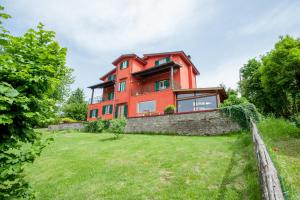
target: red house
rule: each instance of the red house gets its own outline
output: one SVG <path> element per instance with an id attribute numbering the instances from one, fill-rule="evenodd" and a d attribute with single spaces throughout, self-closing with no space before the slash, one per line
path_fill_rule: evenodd
<path id="1" fill-rule="evenodd" d="M 183 51 L 177 51 L 175 52 L 156 53 L 150 54 L 144 54 L 142 58 L 134 54 L 128 54 L 122 55 L 111 63 L 116 67 L 101 77 L 102 82 L 98 84 L 88 87 L 92 89 L 92 95 L 88 109 L 88 120 L 93 120 L 98 118 L 109 119 L 120 117 L 131 117 L 155 115 L 159 115 L 164 114 L 164 109 L 169 105 L 176 105 L 176 113 L 190 112 L 216 109 L 221 102 L 227 97 L 223 87 L 208 88 L 197 88 L 196 81 L 196 76 L 200 74 L 198 70 L 192 62 L 190 56 L 186 55 Z M 103 89 L 98 93 L 94 93 L 97 88 Z"/>

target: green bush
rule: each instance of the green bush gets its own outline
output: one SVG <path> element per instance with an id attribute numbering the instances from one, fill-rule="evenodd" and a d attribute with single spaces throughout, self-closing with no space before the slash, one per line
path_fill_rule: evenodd
<path id="1" fill-rule="evenodd" d="M 164 113 L 167 114 L 171 114 L 175 113 L 176 107 L 173 105 L 169 105 L 165 107 L 167 108 L 164 109 Z"/>
<path id="2" fill-rule="evenodd" d="M 263 136 L 277 140 L 280 140 L 284 138 L 291 137 L 300 137 L 300 128 L 297 128 L 295 124 L 289 121 L 282 118 L 278 118 L 268 117 L 260 122 L 258 125 L 259 129 L 263 134 Z"/>
<path id="3" fill-rule="evenodd" d="M 126 122 L 126 118 L 116 118 L 118 119 L 113 119 L 110 121 L 109 130 L 111 132 L 115 134 L 116 136 L 117 138 L 120 133 L 124 133 L 124 131 L 126 124 L 127 120 Z"/>
<path id="4" fill-rule="evenodd" d="M 62 117 L 61 122 L 66 123 L 74 123 L 79 121 L 69 118 L 63 118 Z"/>
<path id="5" fill-rule="evenodd" d="M 250 129 L 250 125 L 251 119 L 255 122 L 259 121 L 259 114 L 254 105 L 250 103 L 246 103 L 244 104 L 234 105 L 223 107 L 220 108 L 220 111 L 224 114 L 229 117 L 233 120 L 237 122 L 241 127 L 241 128 L 249 130 Z"/>
<path id="6" fill-rule="evenodd" d="M 103 131 L 105 128 L 105 124 L 103 120 L 99 119 L 98 120 L 92 121 L 87 122 L 85 125 L 85 131 L 88 132 L 95 133 L 99 133 L 103 132 Z"/>
<path id="7" fill-rule="evenodd" d="M 291 119 L 292 122 L 299 128 L 300 128 L 300 113 L 298 113 L 294 115 Z"/>

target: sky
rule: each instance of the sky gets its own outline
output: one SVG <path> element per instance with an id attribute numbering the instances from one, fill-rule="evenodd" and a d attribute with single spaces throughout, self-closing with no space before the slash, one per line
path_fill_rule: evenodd
<path id="1" fill-rule="evenodd" d="M 200 72 L 197 81 L 197 87 L 210 87 L 217 86 L 222 83 L 231 88 L 236 88 L 239 80 L 239 70 L 249 59 L 260 56 L 271 50 L 279 39 L 279 36 L 290 35 L 294 37 L 300 37 L 300 0 L 294 0 L 217 0 L 106 0 L 1 0 L 0 4 L 5 7 L 5 12 L 11 15 L 11 19 L 5 21 L 4 25 L 13 35 L 22 35 L 30 28 L 36 27 L 39 22 L 43 23 L 46 29 L 55 31 L 57 40 L 61 46 L 68 48 L 67 62 L 68 66 L 74 69 L 75 81 L 71 89 L 79 87 L 84 89 L 87 99 L 92 92 L 86 87 L 100 82 L 99 77 L 114 68 L 111 62 L 122 54 L 135 53 L 140 56 L 146 53 L 166 52 L 183 50 L 191 57 L 192 61 Z"/>

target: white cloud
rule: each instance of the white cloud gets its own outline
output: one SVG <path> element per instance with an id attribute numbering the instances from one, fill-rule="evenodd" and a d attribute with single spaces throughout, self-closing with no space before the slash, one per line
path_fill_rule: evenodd
<path id="1" fill-rule="evenodd" d="M 117 50 L 129 50 L 137 48 L 141 45 L 149 43 L 157 43 L 168 37 L 185 31 L 192 26 L 198 25 L 208 20 L 214 13 L 216 6 L 213 1 L 204 0 L 200 1 L 194 0 L 131 0 L 124 1 L 110 0 L 91 0 L 87 1 L 79 0 L 53 0 L 49 1 L 27 0 L 13 0 L 10 5 L 22 16 L 24 22 L 34 22 L 41 21 L 49 27 L 54 29 L 60 36 L 66 38 L 78 47 L 93 52 L 99 52 Z"/>
<path id="2" fill-rule="evenodd" d="M 236 58 L 224 61 L 213 69 L 204 70 L 202 71 L 200 76 L 197 80 L 197 86 L 200 87 L 215 87 L 220 85 L 221 83 L 228 87 L 235 89 L 237 88 L 237 84 L 239 80 L 239 69 L 252 57 L 248 55 L 245 55 L 238 58 Z"/>
<path id="3" fill-rule="evenodd" d="M 255 18 L 253 22 L 241 27 L 239 30 L 239 33 L 247 35 L 262 33 L 273 31 L 281 31 L 286 34 L 288 28 L 293 28 L 300 25 L 300 20 L 299 16 L 300 10 L 300 1 L 292 3 L 288 1 L 284 2 L 283 0 L 283 2 L 271 10 L 266 12 L 262 15 Z"/>

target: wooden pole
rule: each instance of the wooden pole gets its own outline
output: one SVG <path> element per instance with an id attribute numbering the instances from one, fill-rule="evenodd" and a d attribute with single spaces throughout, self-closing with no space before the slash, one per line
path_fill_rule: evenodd
<path id="1" fill-rule="evenodd" d="M 92 104 L 93 104 L 94 94 L 94 87 L 92 90 L 91 103 Z"/>
<path id="2" fill-rule="evenodd" d="M 171 88 L 172 89 L 174 89 L 173 79 L 173 75 L 174 69 L 173 71 L 173 66 L 171 66 L 170 78 Z"/>

